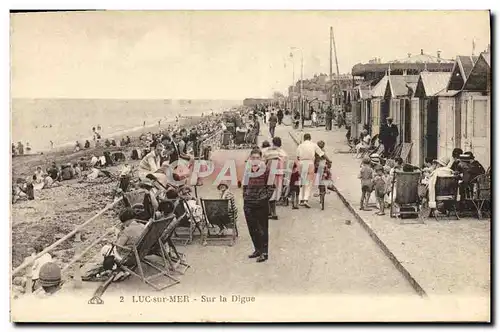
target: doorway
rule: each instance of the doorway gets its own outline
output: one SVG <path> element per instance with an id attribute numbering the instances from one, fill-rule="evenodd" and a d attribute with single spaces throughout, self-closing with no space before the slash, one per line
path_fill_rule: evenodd
<path id="1" fill-rule="evenodd" d="M 437 98 L 431 98 L 428 102 L 427 110 L 426 114 L 427 118 L 425 132 L 424 130 L 425 144 L 425 154 L 427 158 L 437 159 L 438 149 L 438 102 Z"/>

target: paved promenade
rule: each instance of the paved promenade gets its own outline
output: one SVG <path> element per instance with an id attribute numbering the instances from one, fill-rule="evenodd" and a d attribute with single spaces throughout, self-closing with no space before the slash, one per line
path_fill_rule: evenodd
<path id="1" fill-rule="evenodd" d="M 438 222 L 434 219 L 424 218 L 425 224 L 401 224 L 399 219 L 382 216 L 376 216 L 373 211 L 359 211 L 360 185 L 357 176 L 360 163 L 360 159 L 355 159 L 353 154 L 335 153 L 335 151 L 347 151 L 345 140 L 345 129 L 336 129 L 328 132 L 323 128 L 305 128 L 303 132 L 311 133 L 313 141 L 322 140 L 326 142 L 327 153 L 333 161 L 334 184 L 340 195 L 361 220 L 366 229 L 392 259 L 395 265 L 400 265 L 403 273 L 408 273 L 407 278 L 413 279 L 415 289 L 421 288 L 428 295 L 457 295 L 482 297 L 489 301 L 490 287 L 490 220 L 479 220 L 471 218 L 463 218 L 459 220 L 446 220 Z M 294 138 L 300 140 L 300 132 L 289 129 L 290 135 Z M 371 203 L 375 202 L 372 194 Z"/>

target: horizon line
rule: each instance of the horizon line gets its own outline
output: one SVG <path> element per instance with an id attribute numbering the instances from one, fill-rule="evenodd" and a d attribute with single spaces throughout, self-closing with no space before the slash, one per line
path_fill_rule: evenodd
<path id="1" fill-rule="evenodd" d="M 124 98 L 118 97 L 10 97 L 10 100 L 21 99 L 64 99 L 83 100 L 87 99 L 102 100 L 165 100 L 180 101 L 178 100 L 185 101 L 211 101 L 215 100 L 232 101 L 242 101 L 248 98 L 272 98 L 270 97 L 249 97 L 233 99 L 231 98 L 225 99 L 227 98 L 211 98 L 213 99 L 205 98 L 166 98 L 156 97 L 152 98 L 140 97 L 135 98 L 133 97 L 122 97 Z"/>

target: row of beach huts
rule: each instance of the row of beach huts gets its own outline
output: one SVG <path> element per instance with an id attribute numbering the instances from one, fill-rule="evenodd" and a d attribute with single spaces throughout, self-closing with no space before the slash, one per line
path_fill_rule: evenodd
<path id="1" fill-rule="evenodd" d="M 464 151 L 472 151 L 476 159 L 486 167 L 490 166 L 491 116 L 491 61 L 489 49 L 476 56 L 457 56 L 455 60 L 442 59 L 439 51 L 435 57 L 424 53 L 423 49 L 416 57 L 409 54 L 407 58 L 386 63 L 375 60 L 367 64 L 360 64 L 353 67 L 352 72 L 353 77 L 361 77 L 362 81 L 345 92 L 345 104 L 349 105 L 352 137 L 357 137 L 364 127 L 368 127 L 372 137 L 378 134 L 387 117 L 392 117 L 400 132 L 397 143 L 406 143 L 411 147 L 407 162 L 416 165 L 422 165 L 426 158 L 438 159 L 444 157 L 451 157 L 453 148 L 460 148 Z"/>

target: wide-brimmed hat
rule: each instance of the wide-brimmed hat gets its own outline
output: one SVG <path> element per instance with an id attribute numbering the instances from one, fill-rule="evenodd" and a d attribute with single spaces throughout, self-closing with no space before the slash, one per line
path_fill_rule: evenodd
<path id="1" fill-rule="evenodd" d="M 228 188 L 229 190 L 230 185 L 228 181 L 222 181 L 218 184 L 217 189 L 220 190 L 221 186 L 225 186 L 227 190 Z"/>
<path id="2" fill-rule="evenodd" d="M 449 164 L 450 160 L 450 158 L 446 157 L 444 157 L 440 159 L 435 159 L 433 162 L 438 164 L 444 167 L 445 167 Z"/>

